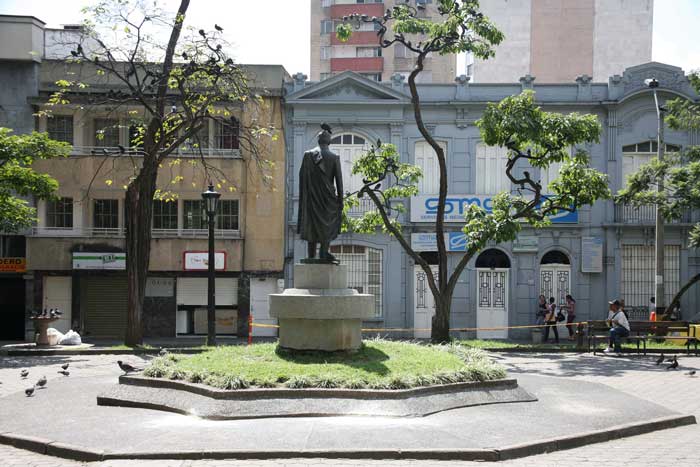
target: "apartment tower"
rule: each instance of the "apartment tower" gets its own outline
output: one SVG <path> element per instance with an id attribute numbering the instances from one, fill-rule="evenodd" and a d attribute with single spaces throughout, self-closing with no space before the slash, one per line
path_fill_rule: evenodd
<path id="1" fill-rule="evenodd" d="M 398 72 L 407 77 L 414 65 L 414 55 L 400 44 L 383 49 L 379 45 L 379 39 L 372 23 L 362 24 L 347 43 L 340 42 L 335 36 L 335 28 L 342 17 L 353 13 L 364 14 L 370 16 L 382 16 L 386 10 L 399 3 L 405 3 L 405 0 L 311 0 L 311 48 L 311 81 L 322 80 L 340 72 L 350 70 L 377 81 L 388 81 L 392 75 Z M 429 83 L 448 83 L 455 79 L 457 62 L 456 55 L 430 56 L 425 63 L 425 69 L 419 76 L 418 82 Z M 410 0 L 414 7 L 419 5 L 419 12 L 427 18 L 437 16 L 436 3 L 432 0 Z"/>
<path id="2" fill-rule="evenodd" d="M 471 77 L 471 82 L 484 83 L 512 83 L 527 75 L 535 77 L 538 83 L 570 83 L 580 76 L 586 75 L 596 82 L 606 82 L 610 76 L 619 75 L 627 68 L 651 61 L 652 46 L 653 0 L 481 0 L 481 9 L 499 28 L 505 35 L 505 41 L 496 48 L 496 57 L 484 61 L 466 57 L 466 70 L 459 70 Z"/>

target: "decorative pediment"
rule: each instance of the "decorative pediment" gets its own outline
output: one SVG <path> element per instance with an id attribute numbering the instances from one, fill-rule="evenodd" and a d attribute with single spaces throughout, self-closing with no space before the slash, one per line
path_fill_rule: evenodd
<path id="1" fill-rule="evenodd" d="M 350 102 L 361 101 L 384 101 L 388 103 L 398 103 L 407 101 L 408 96 L 387 86 L 381 84 L 353 72 L 348 71 L 314 84 L 308 85 L 304 88 L 288 96 L 287 101 L 308 101 L 312 100 L 321 101 L 346 101 Z"/>
<path id="2" fill-rule="evenodd" d="M 630 94 L 642 89 L 647 89 L 645 82 L 646 79 L 655 78 L 659 81 L 660 88 L 673 90 L 683 94 L 692 94 L 687 77 L 681 68 L 657 62 L 650 62 L 645 64 L 627 68 L 624 72 L 622 78 L 622 83 L 624 86 L 624 95 Z"/>

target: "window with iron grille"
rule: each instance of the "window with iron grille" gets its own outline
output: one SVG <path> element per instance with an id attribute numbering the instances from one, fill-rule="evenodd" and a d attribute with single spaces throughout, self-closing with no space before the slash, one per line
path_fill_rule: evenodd
<path id="1" fill-rule="evenodd" d="M 239 230 L 239 200 L 219 200 L 217 204 L 216 227 L 217 229 L 226 230 Z"/>
<path id="2" fill-rule="evenodd" d="M 118 228 L 118 209 L 119 202 L 115 199 L 96 199 L 94 202 L 93 221 L 93 225 L 95 228 L 108 229 L 114 229 Z"/>
<path id="3" fill-rule="evenodd" d="M 56 228 L 73 228 L 73 198 L 58 198 L 60 199 L 47 201 L 46 206 L 46 223 L 47 227 Z"/>
<path id="4" fill-rule="evenodd" d="M 623 245 L 622 256 L 622 282 L 621 287 L 622 297 L 625 301 L 626 309 L 632 310 L 636 308 L 643 309 L 647 317 L 650 298 L 655 295 L 655 261 L 654 246 L 648 245 Z M 666 305 L 670 302 L 680 288 L 680 245 L 665 245 L 664 252 L 664 295 Z"/>
<path id="5" fill-rule="evenodd" d="M 359 245 L 335 245 L 331 247 L 331 251 L 341 264 L 347 265 L 348 271 L 348 286 L 356 290 L 361 293 L 373 294 L 375 301 L 375 317 L 379 318 L 383 316 L 383 267 L 382 250 L 372 248 Z"/>
<path id="6" fill-rule="evenodd" d="M 95 146 L 104 147 L 116 147 L 120 144 L 119 137 L 119 122 L 115 119 L 94 119 L 95 133 Z"/>
<path id="7" fill-rule="evenodd" d="M 47 118 L 47 131 L 50 138 L 54 140 L 73 144 L 73 116 L 55 115 L 54 116 Z"/>
<path id="8" fill-rule="evenodd" d="M 225 122 L 220 120 L 216 122 L 215 134 L 214 137 L 217 150 L 218 149 L 239 149 L 239 138 L 240 126 L 239 122 L 235 117 L 231 117 L 229 121 Z"/>
<path id="9" fill-rule="evenodd" d="M 162 200 L 154 200 L 153 209 L 153 229 L 178 229 L 178 207 L 177 202 L 169 202 Z"/>
<path id="10" fill-rule="evenodd" d="M 183 229 L 203 229 L 207 228 L 207 221 L 204 209 L 204 204 L 203 200 L 185 200 L 184 202 L 183 217 Z"/>

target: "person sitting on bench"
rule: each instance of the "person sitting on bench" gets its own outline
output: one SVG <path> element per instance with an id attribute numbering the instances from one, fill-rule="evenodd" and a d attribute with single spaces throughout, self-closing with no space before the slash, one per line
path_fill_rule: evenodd
<path id="1" fill-rule="evenodd" d="M 609 303 L 608 324 L 611 326 L 609 344 L 608 348 L 604 350 L 604 353 L 609 354 L 614 351 L 619 357 L 621 354 L 621 338 L 629 336 L 630 330 L 630 326 L 626 316 L 622 309 L 620 301 L 617 299 Z"/>

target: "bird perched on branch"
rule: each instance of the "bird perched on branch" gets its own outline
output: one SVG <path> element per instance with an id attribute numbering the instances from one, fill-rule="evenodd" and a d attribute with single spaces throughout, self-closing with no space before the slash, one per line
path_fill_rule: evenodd
<path id="1" fill-rule="evenodd" d="M 664 353 L 662 352 L 655 362 L 657 366 L 664 362 L 665 358 Z"/>
<path id="2" fill-rule="evenodd" d="M 127 375 L 131 372 L 135 372 L 140 371 L 140 369 L 133 366 L 120 360 L 116 362 L 118 363 L 118 365 L 123 372 L 124 370 L 124 374 Z"/>
<path id="3" fill-rule="evenodd" d="M 667 366 L 667 370 L 673 369 L 677 369 L 679 365 L 676 356 L 674 356 L 671 364 Z"/>
<path id="4" fill-rule="evenodd" d="M 214 25 L 214 26 L 217 31 L 222 32 L 223 30 L 224 29 L 217 24 Z"/>

